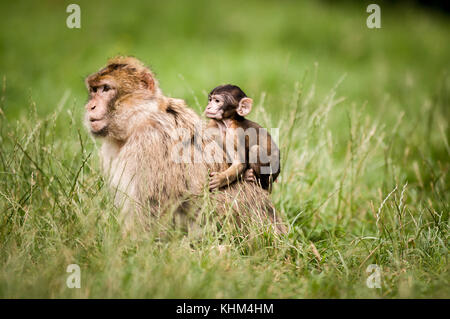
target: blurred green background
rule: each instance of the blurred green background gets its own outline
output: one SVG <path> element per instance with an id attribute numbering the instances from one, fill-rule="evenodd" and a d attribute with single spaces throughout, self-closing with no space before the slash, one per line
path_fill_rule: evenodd
<path id="1" fill-rule="evenodd" d="M 83 78 L 103 65 L 107 58 L 120 54 L 137 56 L 154 69 L 166 94 L 186 99 L 191 106 L 198 109 L 204 105 L 206 92 L 220 83 L 234 83 L 241 86 L 247 94 L 258 100 L 262 91 L 267 93 L 267 106 L 275 108 L 274 117 L 284 112 L 296 81 L 301 81 L 307 71 L 311 74 L 318 62 L 317 91 L 319 96 L 334 86 L 341 76 L 347 75 L 339 89 L 339 94 L 360 105 L 368 100 L 367 111 L 376 114 L 381 112 L 389 114 L 404 110 L 409 114 L 411 109 L 420 107 L 439 84 L 449 65 L 450 51 L 449 37 L 450 19 L 441 13 L 403 3 L 394 6 L 381 2 L 382 29 L 369 29 L 366 25 L 368 2 L 280 1 L 181 1 L 76 1 L 81 7 L 81 29 L 66 28 L 66 7 L 72 1 L 28 1 L 0 2 L 0 74 L 6 81 L 3 107 L 8 116 L 16 116 L 29 106 L 30 99 L 36 102 L 39 112 L 47 113 L 53 109 L 65 90 L 70 89 L 80 107 L 86 98 Z"/>

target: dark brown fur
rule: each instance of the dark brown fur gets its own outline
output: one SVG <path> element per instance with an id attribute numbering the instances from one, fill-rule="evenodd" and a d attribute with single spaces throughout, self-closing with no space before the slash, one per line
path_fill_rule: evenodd
<path id="1" fill-rule="evenodd" d="M 271 191 L 273 183 L 280 173 L 280 155 L 278 147 L 273 141 L 269 133 L 258 124 L 245 118 L 239 114 L 240 103 L 243 99 L 247 99 L 250 104 L 248 112 L 250 112 L 252 101 L 239 87 L 232 85 L 222 85 L 213 89 L 209 95 L 209 101 L 207 109 L 213 103 L 210 99 L 218 96 L 223 99 L 223 103 L 219 109 L 215 108 L 216 112 L 222 112 L 219 118 L 214 118 L 209 121 L 208 128 L 216 128 L 219 132 L 225 152 L 227 152 L 224 141 L 228 139 L 232 139 L 235 153 L 242 147 L 245 153 L 239 159 L 239 156 L 231 160 L 231 165 L 224 171 L 212 176 L 218 180 L 213 186 L 219 185 L 219 187 L 225 186 L 230 184 L 243 175 L 245 180 L 257 182 L 264 189 Z M 260 151 L 264 152 L 270 156 L 271 162 L 277 162 L 277 169 L 271 174 L 262 173 L 261 169 L 263 165 L 268 165 L 268 163 L 262 163 L 260 157 L 255 155 Z M 251 141 L 247 135 L 245 137 L 245 149 L 240 144 L 243 138 L 238 138 L 236 129 L 242 129 L 245 133 L 250 129 L 254 129 L 256 133 L 256 139 Z M 249 160 L 251 151 L 256 157 L 258 161 L 250 163 Z M 263 130 L 266 134 L 266 140 L 262 139 L 260 134 Z M 211 116 L 215 116 L 213 110 Z"/>

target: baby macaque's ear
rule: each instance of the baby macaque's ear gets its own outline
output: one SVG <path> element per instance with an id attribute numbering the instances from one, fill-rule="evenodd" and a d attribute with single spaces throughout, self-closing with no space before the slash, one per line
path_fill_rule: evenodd
<path id="1" fill-rule="evenodd" d="M 238 114 L 243 117 L 247 116 L 250 112 L 252 108 L 253 100 L 250 98 L 246 97 L 241 99 L 238 106 L 237 111 Z"/>

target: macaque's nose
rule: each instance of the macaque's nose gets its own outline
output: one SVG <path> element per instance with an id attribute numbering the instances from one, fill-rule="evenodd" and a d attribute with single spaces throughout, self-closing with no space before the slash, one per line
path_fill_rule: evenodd
<path id="1" fill-rule="evenodd" d="M 92 111 L 96 108 L 96 104 L 95 101 L 91 101 L 89 102 L 85 105 L 85 109 L 88 111 Z"/>

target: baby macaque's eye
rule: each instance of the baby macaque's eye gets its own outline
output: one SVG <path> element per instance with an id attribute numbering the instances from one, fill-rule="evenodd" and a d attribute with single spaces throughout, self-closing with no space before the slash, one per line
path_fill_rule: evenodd
<path id="1" fill-rule="evenodd" d="M 95 94 L 97 91 L 97 87 L 92 87 L 92 90 Z"/>
<path id="2" fill-rule="evenodd" d="M 109 91 L 111 88 L 109 85 L 104 85 L 103 90 L 105 92 Z"/>
<path id="3" fill-rule="evenodd" d="M 221 102 L 217 99 L 215 99 L 215 102 L 217 103 Z"/>

